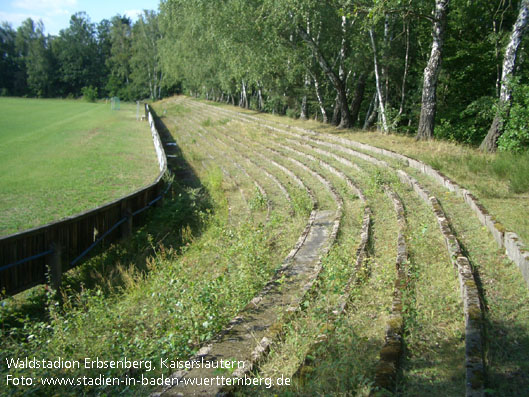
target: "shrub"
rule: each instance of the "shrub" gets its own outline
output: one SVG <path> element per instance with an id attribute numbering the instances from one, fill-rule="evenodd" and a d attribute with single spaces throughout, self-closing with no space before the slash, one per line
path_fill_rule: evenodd
<path id="1" fill-rule="evenodd" d="M 515 153 L 519 153 L 529 148 L 529 85 L 525 84 L 525 85 L 515 82 L 512 84 L 513 92 L 513 101 L 508 118 L 504 123 L 505 128 L 503 133 L 498 140 L 498 147 L 500 151 L 510 151 Z"/>
<path id="2" fill-rule="evenodd" d="M 95 102 L 97 99 L 98 95 L 98 91 L 96 87 L 90 86 L 88 87 L 83 87 L 81 91 L 84 98 L 87 102 Z"/>
<path id="3" fill-rule="evenodd" d="M 476 145 L 481 142 L 487 130 L 491 124 L 495 113 L 494 98 L 487 96 L 483 96 L 472 102 L 462 111 L 458 113 L 453 113 L 445 114 L 446 118 L 441 118 L 435 127 L 434 134 L 436 138 L 449 140 L 450 141 Z"/>

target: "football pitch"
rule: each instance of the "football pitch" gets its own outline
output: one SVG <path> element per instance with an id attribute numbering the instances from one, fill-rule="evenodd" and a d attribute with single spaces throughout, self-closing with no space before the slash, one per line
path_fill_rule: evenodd
<path id="1" fill-rule="evenodd" d="M 88 103 L 74 100 L 7 98 L 0 98 L 0 236 L 35 227 L 85 211 L 116 199 L 154 181 L 159 172 L 157 161 L 148 124 L 136 120 L 136 104 L 121 103 L 120 110 L 111 110 L 110 102 Z"/>

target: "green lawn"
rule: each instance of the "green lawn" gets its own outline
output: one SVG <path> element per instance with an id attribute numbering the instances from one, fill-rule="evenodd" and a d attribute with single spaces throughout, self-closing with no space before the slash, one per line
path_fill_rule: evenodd
<path id="1" fill-rule="evenodd" d="M 6 235 L 48 223 L 93 208 L 122 196 L 154 181 L 159 171 L 148 123 L 136 121 L 136 104 L 121 104 L 120 111 L 111 111 L 109 103 L 91 103 L 69 100 L 52 100 L 9 98 L 0 98 L 0 200 L 0 235 Z"/>

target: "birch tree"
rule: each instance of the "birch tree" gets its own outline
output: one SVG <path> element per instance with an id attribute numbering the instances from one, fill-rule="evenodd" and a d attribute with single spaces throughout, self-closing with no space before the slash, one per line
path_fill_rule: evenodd
<path id="1" fill-rule="evenodd" d="M 161 93 L 163 78 L 164 75 L 161 66 L 158 48 L 158 42 L 162 37 L 159 27 L 157 13 L 145 10 L 136 23 L 133 28 L 133 42 L 132 47 L 133 55 L 131 59 L 132 75 L 134 83 L 139 90 L 140 95 L 147 92 L 150 98 L 154 100 L 161 98 Z"/>
<path id="2" fill-rule="evenodd" d="M 448 9 L 449 0 L 436 0 L 435 5 L 432 34 L 433 38 L 431 51 L 429 59 L 423 75 L 423 84 L 420 119 L 416 139 L 431 139 L 433 135 L 435 120 L 437 100 L 436 96 L 437 84 L 439 75 L 441 68 L 442 52 L 444 40 L 446 17 Z"/>
<path id="3" fill-rule="evenodd" d="M 506 47 L 503 63 L 500 95 L 498 109 L 491 126 L 486 136 L 480 145 L 480 149 L 485 151 L 492 152 L 497 149 L 497 141 L 503 132 L 503 118 L 508 117 L 512 94 L 512 90 L 508 84 L 514 75 L 517 59 L 518 52 L 523 36 L 527 29 L 529 21 L 529 0 L 522 0 L 520 4 L 518 16 L 511 33 L 509 42 Z"/>
<path id="4" fill-rule="evenodd" d="M 336 91 L 337 95 L 337 99 L 341 113 L 341 117 L 339 125 L 340 128 L 350 128 L 352 125 L 348 103 L 344 78 L 340 78 L 339 74 L 334 71 L 331 65 L 326 58 L 319 47 L 316 44 L 312 38 L 308 35 L 304 29 L 298 27 L 297 31 L 299 35 L 312 51 L 314 56 L 321 68 L 332 84 Z"/>
<path id="5" fill-rule="evenodd" d="M 386 135 L 389 132 L 388 127 L 385 110 L 385 103 L 382 92 L 381 83 L 381 79 L 379 73 L 377 51 L 374 35 L 373 29 L 370 29 L 369 32 L 373 52 L 374 62 L 374 67 L 376 87 L 376 91 L 378 99 L 378 103 L 380 111 L 380 115 L 382 120 L 382 125 L 383 131 Z"/>

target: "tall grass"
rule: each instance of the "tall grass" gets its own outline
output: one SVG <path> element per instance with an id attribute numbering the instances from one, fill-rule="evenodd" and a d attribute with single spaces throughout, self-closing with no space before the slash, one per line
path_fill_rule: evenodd
<path id="1" fill-rule="evenodd" d="M 512 192 L 517 194 L 529 192 L 529 152 L 525 152 L 520 154 L 515 154 L 508 152 L 500 152 L 493 160 L 490 164 L 490 167 L 493 173 L 499 177 L 508 179 L 509 183 L 509 187 Z"/>

